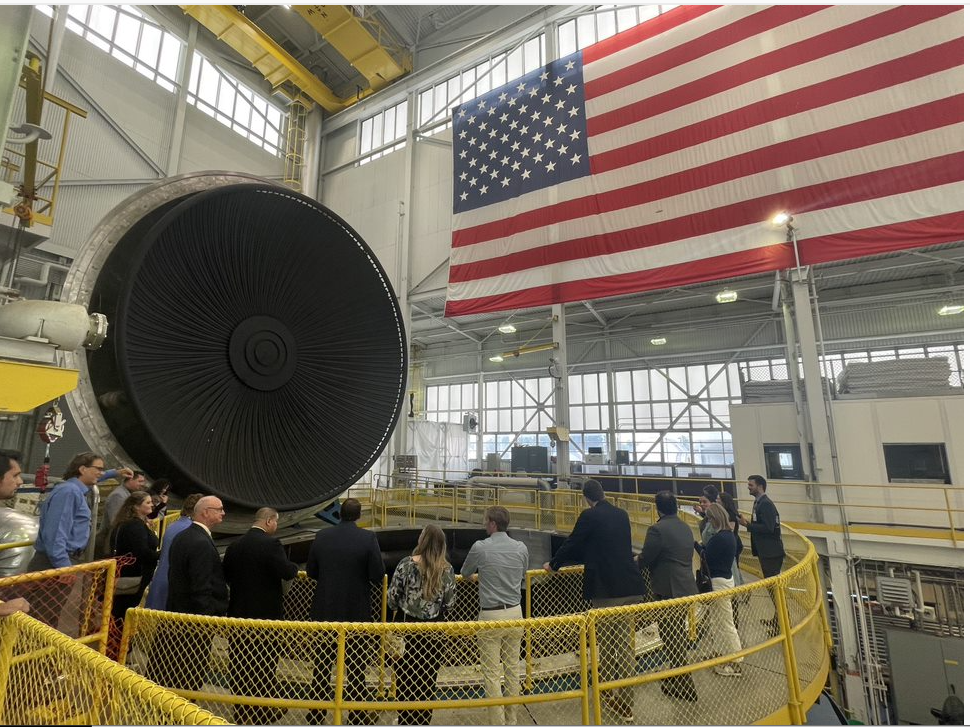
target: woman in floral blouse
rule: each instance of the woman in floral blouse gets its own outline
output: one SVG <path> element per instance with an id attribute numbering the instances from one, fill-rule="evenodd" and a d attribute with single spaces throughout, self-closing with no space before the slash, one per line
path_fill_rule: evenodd
<path id="1" fill-rule="evenodd" d="M 432 622 L 446 620 L 455 600 L 455 575 L 452 567 L 446 560 L 446 543 L 444 533 L 435 525 L 427 525 L 422 531 L 412 555 L 403 559 L 396 568 L 388 590 L 388 607 L 402 621 Z M 398 662 L 397 673 L 398 696 L 401 701 L 430 701 L 434 699 L 438 673 L 442 657 L 442 641 L 439 633 L 411 633 L 406 636 L 404 658 Z M 431 722 L 432 710 L 399 710 L 398 725 L 427 725 Z"/>

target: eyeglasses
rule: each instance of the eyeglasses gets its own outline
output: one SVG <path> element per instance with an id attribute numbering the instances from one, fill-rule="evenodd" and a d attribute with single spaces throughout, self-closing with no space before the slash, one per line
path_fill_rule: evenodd
<path id="1" fill-rule="evenodd" d="M 221 512 L 225 512 L 225 511 L 224 507 L 207 507 L 206 510 L 213 510 Z"/>
<path id="2" fill-rule="evenodd" d="M 99 471 L 100 472 L 104 472 L 106 467 L 102 466 L 90 465 L 85 465 L 86 467 L 95 469 Z"/>

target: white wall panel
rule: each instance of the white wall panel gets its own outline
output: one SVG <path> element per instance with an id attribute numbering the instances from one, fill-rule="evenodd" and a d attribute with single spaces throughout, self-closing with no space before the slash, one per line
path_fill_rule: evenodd
<path id="1" fill-rule="evenodd" d="M 263 149 L 191 105 L 186 108 L 184 137 L 178 168 L 180 174 L 194 171 L 215 170 L 246 172 L 262 176 L 281 178 L 283 171 L 283 159 Z"/>
<path id="2" fill-rule="evenodd" d="M 38 249 L 52 254 L 73 258 L 103 217 L 114 207 L 130 195 L 141 189 L 143 185 L 108 185 L 92 187 L 63 187 L 60 191 L 51 238 L 47 241 L 38 245 Z"/>
<path id="3" fill-rule="evenodd" d="M 349 168 L 325 177 L 321 188 L 322 202 L 353 227 L 375 253 L 397 290 L 398 283 L 398 231 L 400 203 L 404 198 L 404 151 L 398 151 L 358 167 Z"/>
<path id="4" fill-rule="evenodd" d="M 451 149 L 436 144 L 418 143 L 415 148 L 416 185 L 412 193 L 412 248 L 415 253 L 411 257 L 411 278 L 413 286 L 420 283 L 444 261 L 449 258 L 451 241 L 452 157 Z M 450 139 L 450 130 L 445 134 Z"/>

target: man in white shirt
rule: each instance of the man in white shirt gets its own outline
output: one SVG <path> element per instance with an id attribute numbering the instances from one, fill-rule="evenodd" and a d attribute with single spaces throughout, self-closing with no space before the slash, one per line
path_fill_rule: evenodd
<path id="1" fill-rule="evenodd" d="M 462 567 L 461 574 L 466 579 L 478 574 L 480 608 L 479 621 L 503 621 L 522 618 L 521 594 L 528 565 L 528 551 L 526 545 L 509 537 L 506 531 L 510 521 L 509 511 L 500 505 L 486 509 L 484 524 L 489 537 L 473 544 Z M 519 666 L 520 647 L 524 630 L 520 628 L 488 629 L 479 631 L 478 636 L 485 690 L 488 698 L 502 697 L 501 683 L 503 669 L 507 695 L 516 697 L 520 695 Z M 489 723 L 495 725 L 516 725 L 515 705 L 488 707 Z"/>

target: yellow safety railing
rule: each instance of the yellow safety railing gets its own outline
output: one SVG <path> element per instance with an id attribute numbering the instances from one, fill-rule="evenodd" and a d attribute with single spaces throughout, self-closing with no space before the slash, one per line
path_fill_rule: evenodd
<path id="1" fill-rule="evenodd" d="M 127 724 L 150 725 L 212 725 L 227 724 L 223 720 L 158 686 L 98 653 L 22 613 L 16 613 L 0 621 L 0 724 Z"/>
<path id="2" fill-rule="evenodd" d="M 859 484 L 771 480 L 767 490 L 785 520 L 797 529 L 820 530 L 841 530 L 844 522 L 850 532 L 862 535 L 886 535 L 947 540 L 955 547 L 962 548 L 964 524 L 964 492 L 962 486 L 917 483 Z M 428 503 L 433 498 L 447 497 L 446 493 L 459 500 L 468 488 L 453 485 L 467 479 L 466 472 L 441 472 L 440 481 L 430 479 L 425 482 L 426 487 L 389 489 L 379 489 L 380 497 L 397 497 L 397 509 L 390 508 L 392 524 L 399 524 L 393 515 L 403 512 L 413 519 L 417 515 L 416 502 Z M 699 492 L 702 486 L 711 485 L 722 491 L 733 485 L 740 511 L 750 511 L 752 499 L 747 492 L 746 481 L 700 478 L 675 478 L 677 488 Z M 621 491 L 606 493 L 619 505 L 626 497 L 641 502 L 652 501 L 652 496 L 636 493 L 638 482 L 670 479 L 658 477 L 608 474 L 601 476 L 617 483 Z M 521 497 L 536 490 L 522 487 L 491 485 L 489 491 L 498 499 Z M 557 497 L 572 492 L 578 510 L 583 507 L 581 491 L 555 490 Z M 571 526 L 568 512 L 562 511 L 557 527 L 568 530 Z M 681 504 L 696 502 L 697 496 L 676 492 Z M 498 476 L 513 477 L 507 473 L 483 473 Z M 417 493 L 408 501 L 407 492 Z M 537 474 L 531 477 L 553 477 Z"/>
<path id="3" fill-rule="evenodd" d="M 442 710 L 439 722 L 473 724 L 494 723 L 503 709 L 507 718 L 543 724 L 661 723 L 804 723 L 806 713 L 827 681 L 831 643 L 815 551 L 809 540 L 785 527 L 786 568 L 780 575 L 717 593 L 594 611 L 582 597 L 582 569 L 568 567 L 555 574 L 531 570 L 527 577 L 523 621 L 478 622 L 477 582 L 459 580 L 455 607 L 447 623 L 398 623 L 386 621 L 386 583 L 374 590 L 374 624 L 308 622 L 314 582 L 302 574 L 285 594 L 283 622 L 191 616 L 140 609 L 128 611 L 119 660 L 153 680 L 231 720 L 260 724 L 284 718 L 297 722 L 322 720 L 319 710 L 328 710 L 334 724 L 357 723 L 397 710 L 400 724 L 423 722 L 429 710 Z M 502 503 L 512 511 L 513 526 L 568 532 L 582 508 L 580 492 L 499 491 L 493 488 L 433 488 L 426 490 L 375 490 L 369 503 L 373 520 L 378 525 L 414 525 L 425 522 L 480 523 L 485 506 Z M 629 512 L 634 529 L 643 533 L 656 516 L 651 497 L 622 495 L 611 498 Z M 748 572 L 760 572 L 749 554 L 741 563 Z M 505 694 L 495 686 L 505 680 Z"/>
<path id="4" fill-rule="evenodd" d="M 30 616 L 80 642 L 91 646 L 104 655 L 107 646 L 110 624 L 110 603 L 114 588 L 116 565 L 115 560 L 102 560 L 90 563 L 0 578 L 0 600 L 5 601 L 20 597 L 25 598 L 30 605 Z"/>

